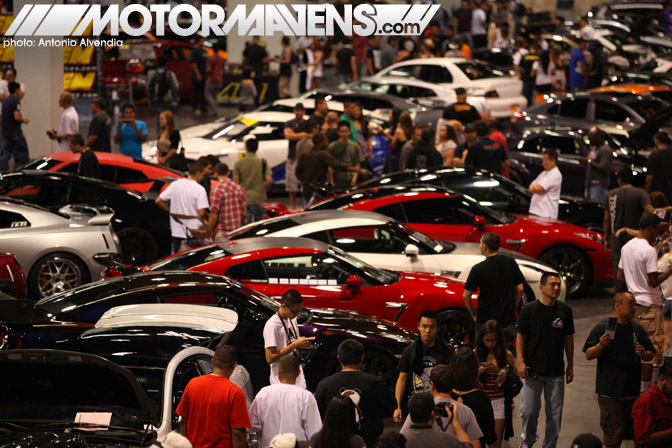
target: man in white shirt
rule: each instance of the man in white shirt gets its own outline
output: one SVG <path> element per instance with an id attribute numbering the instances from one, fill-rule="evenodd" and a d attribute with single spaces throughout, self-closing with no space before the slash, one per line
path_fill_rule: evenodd
<path id="1" fill-rule="evenodd" d="M 485 1 L 482 1 L 482 3 L 475 7 L 472 13 L 472 24 L 471 28 L 472 32 L 472 49 L 482 49 L 487 47 L 487 18 L 485 10 L 487 6 Z"/>
<path id="2" fill-rule="evenodd" d="M 63 152 L 70 151 L 68 140 L 69 136 L 79 133 L 79 118 L 75 108 L 73 107 L 74 97 L 70 92 L 62 92 L 58 98 L 59 107 L 64 108 L 60 121 L 59 127 L 57 131 L 52 130 L 48 132 L 49 138 L 58 141 L 57 148 L 57 152 Z"/>
<path id="3" fill-rule="evenodd" d="M 188 248 L 189 240 L 196 240 L 190 229 L 200 229 L 204 227 L 204 223 L 207 219 L 207 210 L 209 206 L 206 189 L 198 183 L 203 179 L 205 168 L 201 163 L 193 163 L 189 169 L 189 176 L 185 179 L 180 179 L 170 184 L 168 188 L 162 192 L 156 200 L 157 206 L 170 213 L 170 219 L 172 242 L 172 252 L 175 253 Z"/>
<path id="4" fill-rule="evenodd" d="M 586 41 L 590 41 L 595 39 L 595 31 L 593 27 L 589 25 L 589 21 L 585 18 L 581 18 L 579 23 L 580 29 L 580 37 Z"/>
<path id="5" fill-rule="evenodd" d="M 557 163 L 558 155 L 556 150 L 552 148 L 548 148 L 543 151 L 542 162 L 544 169 L 530 185 L 528 190 L 532 195 L 529 209 L 529 213 L 537 216 L 554 219 L 558 219 L 559 203 L 562 181 L 562 175 L 557 167 Z"/>
<path id="6" fill-rule="evenodd" d="M 262 432 L 260 446 L 267 448 L 275 435 L 283 433 L 294 433 L 300 446 L 307 446 L 310 437 L 321 429 L 322 423 L 316 399 L 311 392 L 296 386 L 296 380 L 300 370 L 300 365 L 297 358 L 293 356 L 284 356 L 278 363 L 278 369 L 279 383 L 262 388 L 256 396 L 249 410 L 251 426 L 247 432 Z"/>
<path id="7" fill-rule="evenodd" d="M 629 292 L 633 293 L 637 302 L 634 319 L 644 327 L 656 351 L 653 360 L 649 362 L 642 361 L 642 389 L 646 391 L 651 385 L 653 364 L 662 362 L 662 351 L 664 344 L 664 335 L 662 315 L 663 300 L 659 286 L 672 275 L 672 267 L 663 273 L 659 273 L 657 267 L 657 252 L 651 245 L 665 229 L 665 221 L 655 214 L 645 212 L 639 220 L 639 234 L 622 247 L 618 270 L 618 280 L 626 283 Z"/>
<path id="8" fill-rule="evenodd" d="M 309 346 L 315 338 L 299 336 L 298 325 L 296 318 L 302 309 L 302 296 L 296 289 L 290 289 L 284 293 L 281 299 L 281 305 L 277 313 L 270 318 L 265 325 L 263 332 L 266 360 L 270 367 L 270 385 L 276 384 L 280 382 L 278 374 L 278 361 L 287 355 L 296 356 L 301 364 L 300 354 L 297 349 Z M 295 384 L 304 389 L 306 388 L 306 383 L 302 368 L 301 368 Z"/>

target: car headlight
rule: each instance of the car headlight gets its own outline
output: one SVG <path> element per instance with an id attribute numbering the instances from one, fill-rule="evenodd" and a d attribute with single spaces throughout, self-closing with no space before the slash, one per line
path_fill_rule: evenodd
<path id="1" fill-rule="evenodd" d="M 595 235 L 590 234 L 581 232 L 574 232 L 573 234 L 579 237 L 586 238 L 596 242 L 600 244 L 603 244 L 604 240 L 602 236 L 600 235 L 599 237 Z"/>

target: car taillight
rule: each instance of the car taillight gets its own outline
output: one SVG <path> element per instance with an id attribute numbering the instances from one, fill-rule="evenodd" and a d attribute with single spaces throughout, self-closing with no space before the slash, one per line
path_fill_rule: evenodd
<path id="1" fill-rule="evenodd" d="M 499 96 L 496 90 L 489 90 L 491 91 L 487 91 L 484 96 L 486 98 L 499 98 Z"/>
<path id="2" fill-rule="evenodd" d="M 523 120 L 525 116 L 525 113 L 523 112 L 518 112 L 514 113 L 510 120 L 511 120 L 512 123 L 516 124 Z"/>
<path id="3" fill-rule="evenodd" d="M 8 343 L 9 337 L 9 330 L 5 327 L 3 327 L 0 331 L 0 349 L 2 349 L 6 348 Z"/>

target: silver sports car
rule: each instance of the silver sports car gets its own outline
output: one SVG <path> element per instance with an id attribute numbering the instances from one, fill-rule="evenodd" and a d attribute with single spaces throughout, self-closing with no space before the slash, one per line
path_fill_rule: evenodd
<path id="1" fill-rule="evenodd" d="M 99 277 L 102 267 L 93 261 L 92 255 L 102 251 L 119 252 L 119 241 L 110 223 L 114 211 L 106 207 L 98 208 L 74 205 L 64 207 L 57 213 L 52 213 L 43 208 L 10 198 L 0 197 L 0 250 L 13 253 L 25 272 L 28 285 L 28 296 L 34 300 L 67 290 L 90 281 Z"/>

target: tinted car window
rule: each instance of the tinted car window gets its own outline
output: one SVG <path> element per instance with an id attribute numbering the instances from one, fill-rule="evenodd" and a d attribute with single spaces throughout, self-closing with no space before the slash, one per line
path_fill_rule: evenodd
<path id="1" fill-rule="evenodd" d="M 420 68 L 418 79 L 429 82 L 434 83 L 452 83 L 453 81 L 452 75 L 450 73 L 447 68 L 437 65 L 421 65 Z"/>
<path id="2" fill-rule="evenodd" d="M 266 280 L 267 278 L 262 263 L 257 260 L 239 264 L 228 268 L 224 275 L 228 276 L 235 279 L 243 281 L 250 280 Z"/>
<path id="3" fill-rule="evenodd" d="M 393 218 L 401 222 L 406 222 L 406 216 L 403 208 L 400 203 L 396 203 L 381 207 L 375 210 L 377 212 Z"/>
<path id="4" fill-rule="evenodd" d="M 473 225 L 473 222 L 475 214 L 465 207 L 461 200 L 454 198 L 437 198 L 435 199 L 424 199 L 404 202 L 403 207 L 408 218 L 408 222 L 432 224 Z"/>
<path id="5" fill-rule="evenodd" d="M 63 206 L 67 204 L 68 194 L 68 187 L 67 183 L 61 183 L 27 182 L 19 185 L 17 184 L 9 186 L 5 189 L 3 189 L 2 194 L 11 197 L 25 200 L 27 202 L 33 203 L 48 208 L 54 208 Z"/>
<path id="6" fill-rule="evenodd" d="M 526 153 L 536 153 L 540 152 L 540 145 L 541 137 L 533 137 L 523 142 L 522 146 L 519 150 Z"/>
<path id="7" fill-rule="evenodd" d="M 122 167 L 117 167 L 116 183 L 125 183 L 144 182 L 148 181 L 147 176 L 141 171 L 133 169 Z"/>
<path id="8" fill-rule="evenodd" d="M 571 137 L 555 136 L 545 136 L 542 141 L 542 148 L 554 148 L 558 150 L 561 154 L 574 155 L 583 155 L 583 152 L 579 142 L 575 139 Z"/>
<path id="9" fill-rule="evenodd" d="M 71 190 L 70 198 L 69 203 L 74 204 L 80 204 L 101 205 L 106 203 L 104 197 L 97 192 L 90 189 L 79 187 L 74 185 Z"/>
<path id="10" fill-rule="evenodd" d="M 560 110 L 560 116 L 564 117 L 585 119 L 586 117 L 588 102 L 588 100 L 569 100 L 563 101 Z"/>
<path id="11" fill-rule="evenodd" d="M 17 228 L 21 228 L 30 227 L 30 222 L 21 214 L 3 210 L 0 210 L 0 229 Z"/>
<path id="12" fill-rule="evenodd" d="M 416 77 L 417 71 L 415 70 L 419 67 L 415 66 L 406 65 L 406 66 L 398 67 L 386 73 L 386 76 L 390 76 L 411 77 Z"/>
<path id="13" fill-rule="evenodd" d="M 476 80 L 506 76 L 509 74 L 493 65 L 489 65 L 473 61 L 468 61 L 456 64 L 465 75 L 471 80 Z"/>
<path id="14" fill-rule="evenodd" d="M 630 116 L 625 109 L 617 104 L 604 101 L 595 101 L 595 120 L 599 122 L 622 122 L 630 119 Z"/>
<path id="15" fill-rule="evenodd" d="M 648 100 L 644 100 L 629 104 L 639 115 L 645 119 L 651 118 L 655 116 L 665 108 L 667 104 L 659 100 L 650 99 Z"/>
<path id="16" fill-rule="evenodd" d="M 375 253 L 398 254 L 403 254 L 407 243 L 389 230 L 382 226 L 370 226 L 368 227 L 356 227 L 332 230 L 332 238 L 333 244 L 347 252 L 362 252 Z"/>

